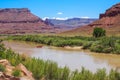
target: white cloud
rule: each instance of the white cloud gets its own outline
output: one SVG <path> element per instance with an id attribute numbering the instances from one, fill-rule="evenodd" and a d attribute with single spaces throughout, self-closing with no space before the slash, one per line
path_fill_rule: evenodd
<path id="1" fill-rule="evenodd" d="M 49 19 L 49 17 L 43 17 L 45 18 L 41 18 L 44 20 Z"/>
<path id="2" fill-rule="evenodd" d="M 56 13 L 59 15 L 60 15 L 64 14 L 61 12 Z"/>
<path id="3" fill-rule="evenodd" d="M 75 18 L 73 17 L 51 17 L 53 18 L 49 17 L 46 17 L 42 18 L 43 20 L 50 19 L 62 20 L 66 20 L 71 18 Z M 84 16 L 82 17 L 76 17 L 79 18 L 89 19 L 91 17 Z"/>
<path id="4" fill-rule="evenodd" d="M 80 18 L 84 18 L 87 19 L 91 17 L 84 16 Z"/>
<path id="5" fill-rule="evenodd" d="M 63 18 L 59 17 L 54 17 L 51 19 L 62 20 L 67 20 L 69 18 L 67 17 Z"/>

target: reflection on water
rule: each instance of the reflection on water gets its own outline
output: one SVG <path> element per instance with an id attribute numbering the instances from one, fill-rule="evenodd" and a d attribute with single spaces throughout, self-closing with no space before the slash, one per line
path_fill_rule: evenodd
<path id="1" fill-rule="evenodd" d="M 97 58 L 94 56 L 88 54 L 90 53 L 82 51 L 68 50 L 57 49 L 45 46 L 41 48 L 36 48 L 36 44 L 34 43 L 23 42 L 17 41 L 7 41 L 3 43 L 8 47 L 12 48 L 15 51 L 20 53 L 24 53 L 30 55 L 28 56 L 39 58 L 45 60 L 50 60 L 58 63 L 58 65 L 62 67 L 66 66 L 70 68 L 71 70 L 80 69 L 82 68 L 80 67 L 85 67 L 87 69 L 93 71 L 91 72 L 95 72 L 98 69 L 102 68 L 106 68 L 107 72 L 108 71 L 112 68 L 116 68 L 112 66 L 111 66 L 108 61 L 107 59 L 103 59 Z"/>

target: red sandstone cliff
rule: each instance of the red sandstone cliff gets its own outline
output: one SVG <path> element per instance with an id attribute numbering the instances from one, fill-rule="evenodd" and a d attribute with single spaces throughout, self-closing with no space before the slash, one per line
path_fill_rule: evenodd
<path id="1" fill-rule="evenodd" d="M 56 32 L 53 26 L 52 28 L 51 25 L 48 24 L 43 21 L 43 20 L 36 16 L 31 13 L 30 10 L 29 10 L 26 8 L 19 8 L 21 9 L 13 8 L 8 8 L 4 9 L 0 9 L 0 34 L 23 34 L 27 33 L 25 34 L 40 33 L 47 33 Z"/>

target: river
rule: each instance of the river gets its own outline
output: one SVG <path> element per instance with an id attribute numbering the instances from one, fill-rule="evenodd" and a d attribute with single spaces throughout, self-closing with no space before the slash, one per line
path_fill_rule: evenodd
<path id="1" fill-rule="evenodd" d="M 78 50 L 70 50 L 61 48 L 57 48 L 43 45 L 43 47 L 41 48 L 37 48 L 36 46 L 42 45 L 37 43 L 32 42 L 18 41 L 5 41 L 3 42 L 7 48 L 10 48 L 17 53 L 22 54 L 28 55 L 28 56 L 42 59 L 43 60 L 50 60 L 54 62 L 58 63 L 58 66 L 61 67 L 67 66 L 68 67 L 72 70 L 76 70 L 76 69 L 80 70 L 81 68 L 82 67 L 83 67 L 93 72 L 96 72 L 97 69 L 100 69 L 105 68 L 108 73 L 111 69 L 119 68 L 117 69 L 120 69 L 120 55 L 106 54 L 94 53 L 88 52 L 90 51 Z"/>

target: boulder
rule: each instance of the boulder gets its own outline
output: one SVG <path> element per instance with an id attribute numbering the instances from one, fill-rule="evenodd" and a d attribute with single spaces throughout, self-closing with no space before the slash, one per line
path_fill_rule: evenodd
<path id="1" fill-rule="evenodd" d="M 4 66 L 11 65 L 8 60 L 4 59 L 2 59 L 1 61 L 0 59 L 0 64 L 2 64 Z"/>
<path id="2" fill-rule="evenodd" d="M 4 59 L 2 59 L 1 61 L 0 59 L 0 64 L 2 64 L 6 69 L 6 74 L 11 75 L 12 72 L 15 67 L 10 64 L 8 60 Z"/>
<path id="3" fill-rule="evenodd" d="M 0 80 L 20 80 L 20 78 L 15 77 L 8 75 L 4 74 L 6 73 L 0 72 Z"/>
<path id="4" fill-rule="evenodd" d="M 23 73 L 25 77 L 24 78 L 26 77 L 26 80 L 27 80 L 27 78 L 30 80 L 34 80 L 34 78 L 32 76 L 32 72 L 28 71 L 26 67 L 22 64 L 20 63 L 17 67 L 20 71 L 21 69 L 22 74 Z"/>

